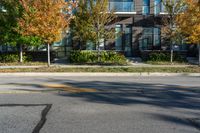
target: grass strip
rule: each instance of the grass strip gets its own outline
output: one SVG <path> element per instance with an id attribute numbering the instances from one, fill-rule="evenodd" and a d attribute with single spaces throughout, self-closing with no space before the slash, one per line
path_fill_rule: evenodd
<path id="1" fill-rule="evenodd" d="M 0 63 L 0 66 L 35 66 L 42 65 L 46 66 L 48 64 L 44 62 L 25 62 L 21 63 L 17 62 L 13 62 L 11 63 Z"/>
<path id="2" fill-rule="evenodd" d="M 17 68 L 9 69 L 11 68 L 5 69 L 0 69 L 0 73 L 7 73 L 24 72 L 102 72 L 125 73 L 129 73 L 146 72 L 155 72 L 172 73 L 200 73 L 200 67 L 194 66 L 189 66 L 187 67 L 119 67 L 115 68 L 109 67 L 87 67 L 83 68 L 79 67 L 73 68 L 75 67 L 69 68 L 51 67 L 33 68 Z"/>

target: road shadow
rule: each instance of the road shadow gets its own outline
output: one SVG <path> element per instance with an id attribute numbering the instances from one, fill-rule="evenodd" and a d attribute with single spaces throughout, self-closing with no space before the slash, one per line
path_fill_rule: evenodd
<path id="1" fill-rule="evenodd" d="M 65 84 L 78 88 L 94 88 L 98 91 L 90 93 L 84 92 L 86 93 L 63 93 L 57 94 L 60 96 L 77 97 L 81 98 L 86 101 L 90 102 L 103 103 L 120 105 L 135 104 L 142 104 L 160 106 L 167 108 L 173 108 L 171 107 L 177 108 L 200 109 L 200 87 L 191 87 L 174 85 L 162 84 L 153 84 L 139 83 L 133 82 L 129 83 L 115 82 L 91 81 L 87 82 L 79 82 L 71 80 L 67 80 L 67 81 L 61 83 Z"/>
<path id="2" fill-rule="evenodd" d="M 148 83 L 129 82 L 105 81 L 79 81 L 63 79 L 56 80 L 50 79 L 46 82 L 53 83 L 58 82 L 62 85 L 56 86 L 58 85 L 50 86 L 38 84 L 21 84 L 11 83 L 9 84 L 26 87 L 30 86 L 41 89 L 41 88 L 45 88 L 47 92 L 52 89 L 59 89 L 63 90 L 62 93 L 54 93 L 54 95 L 65 97 L 70 97 L 77 98 L 83 101 L 92 103 L 116 105 L 124 106 L 135 105 L 144 105 L 164 108 L 171 109 L 175 108 L 182 109 L 194 110 L 199 113 L 192 115 L 199 117 L 200 115 L 199 111 L 200 111 L 200 86 L 186 86 L 166 84 Z M 195 126 L 199 124 L 194 124 L 188 119 L 177 117 L 173 115 L 168 115 L 164 114 L 150 114 L 155 119 L 161 120 L 173 123 L 177 123 L 181 125 L 185 125 L 195 127 L 199 129 L 199 127 Z M 84 88 L 97 90 L 92 92 L 76 91 L 65 91 L 65 89 L 70 90 L 80 90 Z M 191 111 L 185 111 L 185 113 L 191 114 Z M 34 89 L 30 90 L 31 91 L 35 91 Z"/>
<path id="3" fill-rule="evenodd" d="M 167 108 L 173 108 L 171 107 L 177 108 L 200 109 L 200 87 L 198 86 L 194 87 L 165 84 L 157 84 L 129 82 L 116 82 L 94 81 L 89 81 L 79 82 L 72 80 L 59 80 L 61 84 L 50 84 L 57 81 L 51 80 L 49 85 L 45 84 L 27 83 L 9 83 L 9 85 L 20 86 L 28 89 L 17 89 L 15 90 L 30 91 L 37 92 L 35 91 L 46 92 L 63 91 L 63 93 L 54 93 L 59 96 L 76 97 L 80 98 L 83 100 L 88 102 L 101 103 L 121 105 L 136 104 L 142 104 L 159 106 Z M 33 87 L 39 89 L 31 89 L 27 87 Z"/>
<path id="4" fill-rule="evenodd" d="M 145 115 L 150 118 L 154 118 L 152 119 L 159 121 L 163 121 L 172 123 L 182 125 L 186 127 L 192 127 L 197 129 L 200 130 L 200 126 L 199 123 L 198 123 L 194 120 L 197 118 L 187 118 L 174 115 L 170 114 L 171 115 L 167 114 L 163 114 L 153 113 L 147 113 L 146 111 Z"/>
<path id="5" fill-rule="evenodd" d="M 194 121 L 194 118 L 200 118 L 200 86 L 193 87 L 189 86 L 184 86 L 165 84 L 156 84 L 130 82 L 124 83 L 126 82 L 107 82 L 99 81 L 79 82 L 71 80 L 66 81 L 62 84 L 67 84 L 75 87 L 86 88 L 94 88 L 98 91 L 90 93 L 60 93 L 56 95 L 66 97 L 70 97 L 79 98 L 84 101 L 88 102 L 97 103 L 125 106 L 134 105 L 144 105 L 164 108 L 167 109 L 183 109 L 185 113 L 195 116 L 191 118 L 186 118 L 181 115 L 175 116 L 172 114 L 165 114 L 164 112 L 160 114 L 154 113 L 156 114 L 150 114 L 152 119 L 155 119 L 159 121 L 163 121 L 171 123 L 175 123 L 177 124 L 195 128 L 200 131 L 200 121 Z M 199 113 L 192 114 L 194 110 Z"/>

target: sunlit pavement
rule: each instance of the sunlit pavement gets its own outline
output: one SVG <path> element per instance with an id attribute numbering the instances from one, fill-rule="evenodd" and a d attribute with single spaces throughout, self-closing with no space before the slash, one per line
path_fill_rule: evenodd
<path id="1" fill-rule="evenodd" d="M 30 77 L 4 76 L 0 77 L 0 132 L 5 133 L 26 133 L 28 132 L 55 133 L 134 133 L 200 133 L 200 128 L 199 124 L 200 116 L 200 77 L 55 77 Z"/>
<path id="2" fill-rule="evenodd" d="M 1 104 L 0 107 L 1 112 L 0 119 L 0 128 L 2 133 L 28 133 L 37 132 L 41 129 L 43 121 L 43 118 L 46 117 L 45 114 L 42 116 L 41 117 L 42 111 L 43 113 L 46 108 L 46 105 L 39 105 L 21 104 Z"/>

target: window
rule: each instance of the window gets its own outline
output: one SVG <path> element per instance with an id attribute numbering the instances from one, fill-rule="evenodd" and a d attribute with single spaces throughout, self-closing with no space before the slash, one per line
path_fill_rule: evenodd
<path id="1" fill-rule="evenodd" d="M 161 32 L 160 33 L 160 28 L 153 27 L 155 28 L 144 28 L 142 33 L 142 37 L 141 35 L 139 42 L 139 46 L 140 50 L 146 50 L 159 49 L 161 44 L 161 40 L 160 36 Z"/>
<path id="2" fill-rule="evenodd" d="M 139 42 L 139 46 L 141 50 L 148 50 L 152 49 L 153 43 L 153 29 L 151 28 L 144 28 L 142 34 L 142 35 Z"/>
<path id="3" fill-rule="evenodd" d="M 154 48 L 159 49 L 161 44 L 161 33 L 160 28 L 154 28 L 154 39 L 153 44 Z"/>
<path id="4" fill-rule="evenodd" d="M 125 38 L 124 43 L 125 46 L 124 47 L 125 55 L 127 56 L 131 56 L 132 54 L 132 26 L 130 25 L 126 25 L 125 29 L 124 30 L 124 40 Z"/>
<path id="5" fill-rule="evenodd" d="M 109 3 L 109 10 L 113 10 L 113 9 L 117 12 L 133 12 L 134 10 L 134 0 L 110 0 Z"/>
<path id="6" fill-rule="evenodd" d="M 161 3 L 162 5 L 161 0 L 154 0 L 154 14 L 157 15 L 161 12 Z"/>
<path id="7" fill-rule="evenodd" d="M 148 15 L 150 12 L 150 0 L 143 0 L 143 4 L 142 11 L 143 15 Z"/>
<path id="8" fill-rule="evenodd" d="M 115 42 L 115 50 L 120 50 L 118 51 L 122 50 L 122 38 L 121 34 L 122 30 L 122 25 L 116 25 L 115 28 L 115 35 L 116 33 Z"/>

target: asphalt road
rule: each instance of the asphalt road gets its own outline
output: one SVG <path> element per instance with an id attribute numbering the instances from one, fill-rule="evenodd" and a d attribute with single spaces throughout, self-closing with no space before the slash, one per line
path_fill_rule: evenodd
<path id="1" fill-rule="evenodd" d="M 116 77 L 54 77 L 52 74 L 52 77 L 44 77 L 30 76 L 26 77 L 18 76 L 0 76 L 0 133 L 56 133 L 200 133 L 200 77 Z"/>

